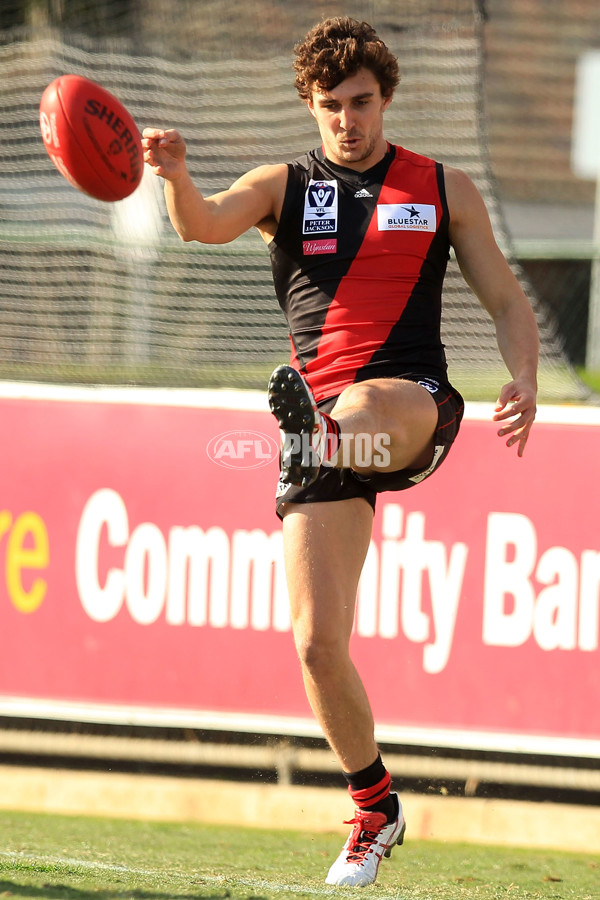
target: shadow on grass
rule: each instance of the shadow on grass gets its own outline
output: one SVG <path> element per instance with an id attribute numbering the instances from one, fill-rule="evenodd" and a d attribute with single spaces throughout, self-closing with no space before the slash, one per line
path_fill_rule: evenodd
<path id="1" fill-rule="evenodd" d="M 59 883 L 46 882 L 41 886 L 20 884 L 4 879 L 0 879 L 0 897 L 43 897 L 52 900 L 87 900 L 92 897 L 96 900 L 121 900 L 125 897 L 129 900 L 227 900 L 232 896 L 229 890 L 225 890 L 218 892 L 188 892 L 184 893 L 164 892 L 159 891 L 121 888 L 107 889 L 95 889 L 77 888 Z M 267 900 L 267 898 L 259 896 L 252 896 L 247 900 Z"/>

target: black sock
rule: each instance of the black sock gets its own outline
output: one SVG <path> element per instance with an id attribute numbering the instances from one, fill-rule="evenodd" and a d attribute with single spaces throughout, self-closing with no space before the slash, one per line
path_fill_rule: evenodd
<path id="1" fill-rule="evenodd" d="M 348 783 L 348 789 L 357 807 L 364 810 L 380 812 L 385 814 L 389 822 L 397 818 L 399 810 L 398 800 L 396 794 L 390 794 L 391 778 L 382 761 L 379 754 L 377 759 L 366 768 L 354 773 L 343 773 Z"/>

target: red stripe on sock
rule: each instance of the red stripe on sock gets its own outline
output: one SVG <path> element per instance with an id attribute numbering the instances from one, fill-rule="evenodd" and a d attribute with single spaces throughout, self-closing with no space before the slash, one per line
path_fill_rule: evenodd
<path id="1" fill-rule="evenodd" d="M 350 786 L 348 788 L 350 794 L 356 806 L 360 808 L 368 808 L 386 798 L 390 794 L 391 780 L 391 776 L 387 771 L 385 776 L 376 784 L 368 788 L 360 790 L 352 790 Z"/>
<path id="2" fill-rule="evenodd" d="M 327 461 L 337 452 L 340 442 L 340 427 L 336 420 L 327 414 L 322 412 L 320 414 L 327 433 L 327 438 L 325 446 L 324 460 Z"/>

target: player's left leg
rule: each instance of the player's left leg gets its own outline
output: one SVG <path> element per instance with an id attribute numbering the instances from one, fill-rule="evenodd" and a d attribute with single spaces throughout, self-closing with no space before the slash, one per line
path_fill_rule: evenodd
<path id="1" fill-rule="evenodd" d="M 364 687 L 350 657 L 349 643 L 353 625 L 358 582 L 370 539 L 374 511 L 365 500 L 359 497 L 346 500 L 305 504 L 288 503 L 283 518 L 283 549 L 294 638 L 309 703 L 344 771 L 349 772 L 361 770 L 373 762 L 379 752 L 375 743 L 373 717 Z"/>
<path id="2" fill-rule="evenodd" d="M 330 869 L 327 879 L 328 884 L 363 886 L 375 882 L 381 857 L 389 854 L 393 845 L 402 842 L 405 827 L 402 809 L 396 794 L 390 793 L 391 779 L 381 760 L 374 736 L 374 724 L 370 704 L 361 679 L 353 664 L 349 651 L 358 582 L 371 535 L 373 509 L 363 497 L 331 502 L 288 503 L 283 516 L 284 553 L 294 636 L 307 695 L 312 708 L 344 772 L 356 810 L 351 823 L 354 827 L 340 854 Z"/>

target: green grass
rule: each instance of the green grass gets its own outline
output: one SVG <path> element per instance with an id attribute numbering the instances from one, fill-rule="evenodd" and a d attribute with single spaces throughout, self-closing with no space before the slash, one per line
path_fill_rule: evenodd
<path id="1" fill-rule="evenodd" d="M 0 897 L 114 900 L 131 897 L 137 900 L 178 900 L 185 897 L 200 900 L 273 900 L 298 897 L 345 896 L 356 894 L 356 890 L 330 888 L 324 884 L 325 872 L 342 845 L 340 836 L 203 826 L 196 824 L 164 824 L 17 813 L 0 813 Z M 362 899 L 399 900 L 454 900 L 467 897 L 479 900 L 537 900 L 541 898 L 588 900 L 599 897 L 600 862 L 591 855 L 408 841 L 404 847 L 395 849 L 391 859 L 383 861 L 377 885 L 357 891 Z"/>
<path id="2" fill-rule="evenodd" d="M 596 394 L 600 396 L 600 371 L 589 371 L 582 368 L 578 368 L 577 372 L 582 381 Z"/>

